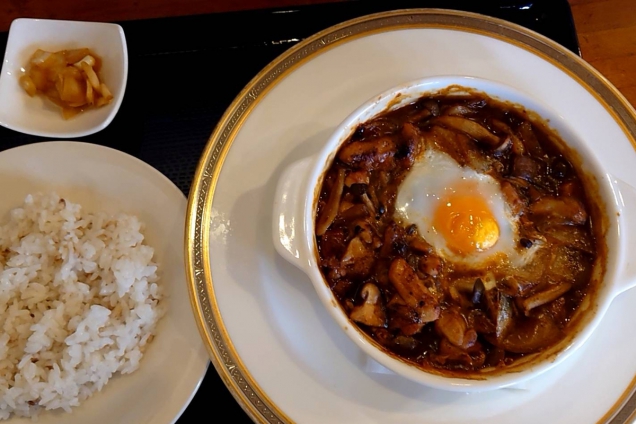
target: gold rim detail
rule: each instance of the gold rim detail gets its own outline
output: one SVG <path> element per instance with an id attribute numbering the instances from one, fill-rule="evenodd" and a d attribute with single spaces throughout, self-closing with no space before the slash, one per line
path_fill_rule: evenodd
<path id="1" fill-rule="evenodd" d="M 239 357 L 224 326 L 216 301 L 210 268 L 208 247 L 211 206 L 222 165 L 236 134 L 251 111 L 265 94 L 295 68 L 319 54 L 344 42 L 375 33 L 410 28 L 441 28 L 476 33 L 508 42 L 539 56 L 558 67 L 579 82 L 607 109 L 636 149 L 636 111 L 615 87 L 608 82 L 601 74 L 580 58 L 553 41 L 521 26 L 478 14 L 437 9 L 411 9 L 379 13 L 358 18 L 329 28 L 299 43 L 274 60 L 250 81 L 228 108 L 211 135 L 197 167 L 190 193 L 186 226 L 185 253 L 191 303 L 200 333 L 205 343 L 213 365 L 232 394 L 251 419 L 259 423 L 282 424 L 293 422 L 267 396 L 253 379 Z M 599 423 L 621 424 L 629 422 L 636 413 L 635 378 L 620 398 Z"/>

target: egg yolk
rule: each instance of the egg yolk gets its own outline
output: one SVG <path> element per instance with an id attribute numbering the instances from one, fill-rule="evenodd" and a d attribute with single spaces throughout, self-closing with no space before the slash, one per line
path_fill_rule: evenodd
<path id="1" fill-rule="evenodd" d="M 460 254 L 468 254 L 478 251 L 484 251 L 495 245 L 499 237 L 499 226 L 485 200 L 477 194 L 463 192 L 452 194 L 443 199 L 434 212 L 433 223 L 434 227 L 444 238 L 448 247 Z"/>

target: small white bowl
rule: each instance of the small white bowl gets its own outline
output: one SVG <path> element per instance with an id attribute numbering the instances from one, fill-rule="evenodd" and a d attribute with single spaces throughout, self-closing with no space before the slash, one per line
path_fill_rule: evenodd
<path id="1" fill-rule="evenodd" d="M 522 383 L 545 372 L 564 361 L 588 339 L 617 295 L 636 285 L 636 267 L 630 257 L 627 241 L 636 237 L 636 227 L 630 215 L 636 206 L 636 189 L 611 176 L 611 170 L 602 167 L 591 150 L 581 142 L 576 133 L 558 112 L 515 89 L 496 82 L 466 76 L 440 76 L 426 78 L 401 85 L 372 98 L 357 109 L 336 129 L 318 154 L 293 163 L 283 173 L 279 181 L 274 201 L 273 226 L 273 240 L 278 253 L 309 276 L 320 300 L 346 335 L 367 354 L 388 369 L 407 378 L 430 387 L 451 391 L 474 392 L 493 390 Z M 595 266 L 595 278 L 603 278 L 591 302 L 585 302 L 579 307 L 583 314 L 567 337 L 556 345 L 544 351 L 529 362 L 513 366 L 496 374 L 484 374 L 481 379 L 452 377 L 428 373 L 389 354 L 351 322 L 321 274 L 316 258 L 317 246 L 314 228 L 317 202 L 324 175 L 329 168 L 339 148 L 360 124 L 369 120 L 388 109 L 392 110 L 414 101 L 427 93 L 433 93 L 453 85 L 457 85 L 482 92 L 494 98 L 521 105 L 545 119 L 580 156 L 584 173 L 598 184 L 598 191 L 607 219 L 601 219 L 601 228 L 605 227 L 605 242 L 607 249 L 604 276 L 601 266 Z"/>
<path id="2" fill-rule="evenodd" d="M 13 130 L 37 136 L 59 138 L 76 138 L 92 134 L 101 130 L 109 125 L 117 113 L 122 102 L 127 82 L 128 66 L 128 57 L 125 36 L 122 28 L 117 24 L 21 18 L 14 20 L 11 24 L 0 77 L 0 125 Z M 55 51 L 88 47 L 103 59 L 103 64 L 100 74 L 114 97 L 110 104 L 97 108 L 92 108 L 66 121 L 62 116 L 61 109 L 39 94 L 31 98 L 20 85 L 19 80 L 22 70 L 35 50 Z"/>

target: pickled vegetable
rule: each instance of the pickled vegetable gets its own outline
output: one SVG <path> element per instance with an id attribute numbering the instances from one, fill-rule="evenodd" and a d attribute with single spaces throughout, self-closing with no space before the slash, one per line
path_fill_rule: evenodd
<path id="1" fill-rule="evenodd" d="M 107 105 L 113 100 L 113 95 L 99 75 L 102 65 L 102 59 L 88 48 L 81 48 L 54 52 L 50 52 L 39 49 L 34 52 L 24 70 L 19 81 L 21 86 L 29 96 L 41 95 L 57 105 L 61 108 L 64 119 L 68 119 L 86 110 Z"/>

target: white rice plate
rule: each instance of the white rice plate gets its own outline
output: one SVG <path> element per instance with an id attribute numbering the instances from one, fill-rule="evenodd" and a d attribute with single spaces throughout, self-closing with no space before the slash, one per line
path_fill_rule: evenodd
<path id="1" fill-rule="evenodd" d="M 0 419 L 7 419 L 12 416 L 35 417 L 44 409 L 61 409 L 69 411 L 103 387 L 116 373 L 127 374 L 137 369 L 163 311 L 153 248 L 144 244 L 143 225 L 135 216 L 123 214 L 85 213 L 80 206 L 51 193 L 27 196 L 22 206 L 12 210 L 8 221 L 0 226 L 0 397 Z"/>

